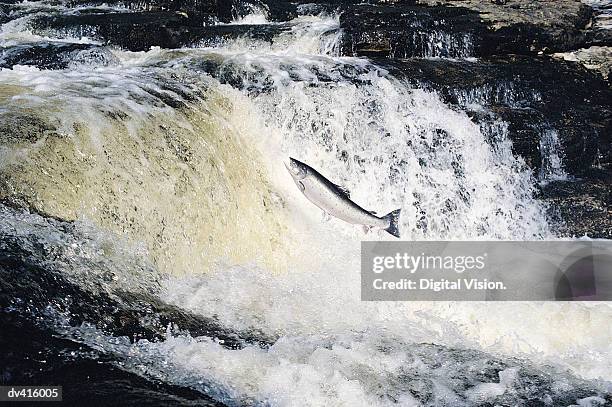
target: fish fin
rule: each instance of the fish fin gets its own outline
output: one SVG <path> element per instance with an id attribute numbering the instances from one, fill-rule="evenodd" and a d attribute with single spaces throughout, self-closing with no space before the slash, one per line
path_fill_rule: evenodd
<path id="1" fill-rule="evenodd" d="M 368 233 L 371 231 L 371 226 L 363 225 L 363 232 L 367 234 Z"/>
<path id="2" fill-rule="evenodd" d="M 376 211 L 368 211 L 369 213 L 376 216 L 377 215 Z"/>
<path id="3" fill-rule="evenodd" d="M 382 218 L 389 221 L 389 226 L 385 230 L 392 235 L 398 238 L 400 238 L 399 228 L 398 228 L 401 209 L 398 209 L 391 212 Z"/>
<path id="4" fill-rule="evenodd" d="M 298 186 L 301 192 L 304 192 L 305 191 L 305 187 L 303 183 L 300 181 L 298 181 Z"/>
<path id="5" fill-rule="evenodd" d="M 347 198 L 350 199 L 350 191 L 345 187 L 335 184 L 334 184 L 337 189 Z"/>

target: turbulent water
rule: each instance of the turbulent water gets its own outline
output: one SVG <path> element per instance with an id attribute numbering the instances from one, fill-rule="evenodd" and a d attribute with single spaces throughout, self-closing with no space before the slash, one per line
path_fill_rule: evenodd
<path id="1" fill-rule="evenodd" d="M 9 58 L 15 47 L 68 43 L 95 45 L 71 52 L 66 69 L 45 70 L 19 65 L 0 71 L 0 213 L 0 249 L 41 292 L 18 287 L 8 314 L 35 315 L 53 336 L 79 345 L 82 359 L 92 352 L 115 369 L 169 385 L 166 393 L 192 391 L 228 405 L 318 406 L 429 405 L 599 405 L 610 399 L 612 374 L 611 307 L 605 304 L 511 303 L 366 303 L 360 301 L 359 252 L 361 239 L 389 239 L 381 232 L 368 233 L 336 220 L 325 220 L 318 209 L 306 202 L 282 165 L 289 155 L 305 161 L 350 190 L 353 200 L 382 214 L 402 207 L 401 232 L 403 239 L 524 240 L 554 238 L 554 229 L 542 203 L 533 197 L 536 183 L 565 176 L 554 130 L 542 128 L 543 168 L 536 175 L 512 151 L 505 123 L 475 124 L 462 109 L 446 105 L 435 92 L 412 87 L 366 59 L 338 57 L 340 30 L 337 15 L 299 16 L 269 41 L 242 38 L 205 42 L 190 48 L 129 52 L 97 44 L 95 34 L 36 28 L 31 22 L 40 15 L 84 12 L 54 4 L 22 3 L 22 16 L 0 27 L 1 58 Z M 234 24 L 269 24 L 258 10 Z M 457 55 L 470 57 L 467 40 L 457 42 Z M 198 331 L 198 321 L 207 321 L 214 329 Z M 474 94 L 467 103 L 480 103 Z M 140 337 L 128 327 L 137 326 Z"/>

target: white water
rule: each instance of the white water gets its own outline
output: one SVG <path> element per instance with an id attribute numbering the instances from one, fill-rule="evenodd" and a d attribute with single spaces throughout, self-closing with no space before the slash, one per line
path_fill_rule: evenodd
<path id="1" fill-rule="evenodd" d="M 468 33 L 463 34 L 449 33 L 442 31 L 434 30 L 429 32 L 425 32 L 417 31 L 413 33 L 413 44 L 420 50 L 416 54 L 421 57 L 430 58 L 469 58 L 474 56 L 474 47 L 472 35 Z M 391 55 L 395 57 L 402 57 L 402 55 Z"/>
<path id="2" fill-rule="evenodd" d="M 131 115 L 126 137 L 145 137 L 132 128 L 156 117 L 184 130 L 188 142 L 208 144 L 210 134 L 193 131 L 194 123 L 145 92 L 148 88 L 181 100 L 176 88 L 199 96 L 189 109 L 209 110 L 222 123 L 213 129 L 237 135 L 239 144 L 258 151 L 241 156 L 225 154 L 220 162 L 235 175 L 227 184 L 265 182 L 282 203 L 272 207 L 281 215 L 268 223 L 280 222 L 283 244 L 281 250 L 272 245 L 259 246 L 277 267 L 269 267 L 265 261 L 229 261 L 225 255 L 216 263 L 182 260 L 205 247 L 205 257 L 217 252 L 190 234 L 189 223 L 206 217 L 175 216 L 163 248 L 164 270 L 171 274 L 173 264 L 180 271 L 161 280 L 160 298 L 201 315 L 216 318 L 225 326 L 240 331 L 256 331 L 275 339 L 270 349 L 251 345 L 239 350 L 228 350 L 210 338 L 190 338 L 170 333 L 164 342 L 130 344 L 128 340 L 110 338 L 87 326 L 71 333 L 85 342 L 124 356 L 128 369 L 204 390 L 229 403 L 292 406 L 328 406 L 419 405 L 402 377 L 420 375 L 433 378 L 435 405 L 459 405 L 458 397 L 484 401 L 513 388 L 517 373 L 512 366 L 500 373 L 499 381 L 473 384 L 467 391 L 448 378 L 479 366 L 467 357 L 458 364 L 436 368 L 422 361 L 437 354 L 430 350 L 414 356 L 415 344 L 428 343 L 483 350 L 502 357 L 515 356 L 564 368 L 584 377 L 612 380 L 612 370 L 605 361 L 612 359 L 612 308 L 605 304 L 507 303 L 366 303 L 359 300 L 359 242 L 363 239 L 387 239 L 385 235 L 369 234 L 335 220 L 323 221 L 320 212 L 303 199 L 281 163 L 289 155 L 304 160 L 350 190 L 355 201 L 382 214 L 401 206 L 403 239 L 540 239 L 552 236 L 541 204 L 531 197 L 535 178 L 514 155 L 502 125 L 492 142 L 464 113 L 446 106 L 436 94 L 409 88 L 365 60 L 335 57 L 337 17 L 300 17 L 292 30 L 268 46 L 237 41 L 213 48 L 137 53 L 113 51 L 119 66 L 103 67 L 82 66 L 67 72 L 42 72 L 28 67 L 0 71 L 0 84 L 23 87 L 17 94 L 6 96 L 16 108 L 35 108 L 63 121 L 61 129 L 74 138 L 69 126 L 79 121 L 114 126 L 100 111 L 128 111 Z M 174 184 L 148 169 L 159 164 L 148 156 L 136 168 L 126 167 L 126 175 L 158 176 L 147 190 L 133 192 L 146 194 L 159 187 L 171 195 Z M 242 229 L 251 218 L 225 221 L 220 210 L 206 222 L 223 223 L 230 233 L 220 236 L 222 245 L 237 245 L 232 229 Z M 152 194 L 135 203 L 171 211 L 174 201 Z M 218 82 L 232 72 L 242 79 L 242 91 Z M 202 60 L 216 61 L 220 65 L 213 78 L 198 68 Z M 79 218 L 95 216 L 70 200 L 65 206 Z M 103 130 L 90 136 L 99 149 L 111 144 Z M 136 243 L 141 230 L 126 222 L 121 231 Z M 253 160 L 252 164 L 232 171 L 232 161 Z M 179 75 L 169 89 L 158 86 L 170 78 L 170 72 Z M 195 211 L 202 201 L 195 200 L 180 210 Z M 52 203 L 42 200 L 42 208 L 60 212 Z M 209 100 L 223 94 L 220 108 Z M 147 241 L 152 253 L 159 241 Z M 19 220 L 28 226 L 41 220 Z M 118 211 L 128 211 L 128 205 L 116 206 Z"/>
<path id="3" fill-rule="evenodd" d="M 568 176 L 563 167 L 562 147 L 556 130 L 546 129 L 542 134 L 540 142 L 540 150 L 543 158 L 542 161 L 542 165 L 538 177 L 540 182 L 544 183 L 556 180 L 566 180 Z"/>

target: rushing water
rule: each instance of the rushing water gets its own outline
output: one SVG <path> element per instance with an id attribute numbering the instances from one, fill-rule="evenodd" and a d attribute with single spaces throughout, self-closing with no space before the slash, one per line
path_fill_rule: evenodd
<path id="1" fill-rule="evenodd" d="M 57 335 L 98 350 L 123 370 L 199 391 L 229 405 L 327 406 L 332 405 L 522 405 L 527 400 L 545 405 L 598 405 L 609 394 L 612 309 L 606 304 L 506 303 L 364 303 L 359 300 L 359 241 L 365 239 L 388 239 L 382 234 L 363 231 L 335 220 L 328 220 L 298 192 L 282 163 L 290 155 L 309 163 L 349 189 L 355 202 L 382 213 L 402 207 L 401 233 L 404 239 L 538 239 L 554 237 L 544 206 L 532 196 L 538 178 L 513 152 L 503 122 L 484 129 L 459 109 L 446 106 L 434 92 L 408 86 L 368 60 L 338 56 L 339 26 L 337 15 L 299 16 L 270 42 L 242 38 L 202 43 L 192 48 L 130 52 L 102 46 L 74 51 L 67 69 L 47 70 L 22 65 L 0 71 L 1 144 L 0 149 L 1 249 L 23 253 L 29 264 L 57 275 L 94 297 L 105 294 L 122 305 L 128 296 L 150 297 L 215 323 L 229 331 L 259 339 L 230 346 L 216 335 L 196 334 L 171 319 L 158 336 L 137 341 L 107 329 L 92 317 L 79 324 L 70 323 L 70 306 L 54 300 L 38 311 Z M 86 39 L 79 33 L 36 29 L 31 21 L 42 14 L 80 11 L 55 5 L 23 3 L 23 15 L 0 27 L 4 58 L 15 47 L 62 42 L 98 45 L 95 31 Z M 550 155 L 540 180 L 563 176 L 561 157 Z M 242 18 L 235 24 L 267 24 L 260 10 Z M 554 130 L 544 130 L 543 149 L 554 150 Z M 465 104 L 479 104 L 479 95 L 465 95 Z M 504 94 L 489 97 L 516 98 L 510 86 Z"/>

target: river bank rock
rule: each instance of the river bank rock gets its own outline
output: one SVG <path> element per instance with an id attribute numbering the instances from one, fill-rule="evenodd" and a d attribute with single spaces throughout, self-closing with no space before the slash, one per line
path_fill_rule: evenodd
<path id="1" fill-rule="evenodd" d="M 249 14 L 260 13 L 266 14 L 271 21 L 287 21 L 298 16 L 298 2 L 279 0 L 113 0 L 109 1 L 101 0 L 70 0 L 66 3 L 71 7 L 89 5 L 111 4 L 121 6 L 129 10 L 140 12 L 176 11 L 193 19 L 205 21 L 212 16 L 217 22 L 226 23 Z"/>
<path id="2" fill-rule="evenodd" d="M 553 57 L 570 61 L 578 62 L 588 69 L 594 70 L 600 73 L 605 80 L 607 80 L 609 85 L 611 84 L 612 74 L 612 47 L 608 46 L 594 46 L 564 53 L 559 53 L 553 54 Z"/>
<path id="3" fill-rule="evenodd" d="M 612 239 L 612 170 L 593 170 L 583 178 L 553 181 L 540 187 L 539 198 L 549 205 L 549 214 L 556 224 L 556 231 L 560 236 L 575 237 L 588 236 L 592 238 L 599 238 Z"/>
<path id="4" fill-rule="evenodd" d="M 504 54 L 531 54 L 561 52 L 576 49 L 588 42 L 587 28 L 592 19 L 592 8 L 579 2 L 570 0 L 552 3 L 545 1 L 528 2 L 516 0 L 507 1 L 503 4 L 470 0 L 456 1 L 424 1 L 417 3 L 399 0 L 387 5 L 354 5 L 345 8 L 341 18 L 341 25 L 346 34 L 343 49 L 345 53 L 353 55 L 369 55 L 373 53 L 395 57 L 473 57 Z"/>
<path id="5" fill-rule="evenodd" d="M 612 46 L 612 3 L 608 0 L 580 0 L 589 6 L 593 9 L 594 16 L 593 17 L 591 30 L 589 32 L 589 39 L 590 45 L 608 46 L 608 47 Z"/>
<path id="6" fill-rule="evenodd" d="M 64 69 L 79 64 L 94 63 L 97 65 L 107 65 L 113 62 L 113 55 L 107 50 L 94 44 L 62 43 L 34 43 L 30 44 L 15 45 L 11 47 L 0 47 L 0 68 L 11 68 L 16 65 L 35 66 L 41 69 Z"/>
<path id="7" fill-rule="evenodd" d="M 212 14 L 204 24 L 200 19 L 193 19 L 179 12 L 163 11 L 154 12 L 127 12 L 102 14 L 60 15 L 39 18 L 34 24 L 36 32 L 45 33 L 48 29 L 65 32 L 67 36 L 87 36 L 98 40 L 106 44 L 115 45 L 131 51 L 145 51 L 156 45 L 162 48 L 173 49 L 205 42 L 216 42 L 241 37 L 270 41 L 276 34 L 288 28 L 282 25 L 216 25 Z"/>
<path id="8" fill-rule="evenodd" d="M 488 58 L 477 61 L 430 59 L 384 60 L 377 61 L 389 70 L 393 75 L 408 81 L 418 87 L 424 87 L 438 92 L 446 102 L 460 106 L 477 119 L 483 115 L 478 110 L 483 106 L 509 124 L 509 135 L 515 146 L 515 152 L 523 157 L 536 173 L 542 168 L 541 135 L 547 130 L 553 130 L 558 133 L 564 169 L 569 174 L 579 176 L 595 167 L 612 167 L 612 91 L 602 79 L 575 63 L 551 60 L 545 57 L 508 56 Z"/>
<path id="9" fill-rule="evenodd" d="M 500 50 L 508 50 L 537 52 L 541 51 L 548 52 L 554 49 L 574 49 L 577 45 L 587 40 L 587 33 L 593 17 L 593 8 L 577 0 L 557 0 L 553 2 L 546 0 L 525 1 L 521 0 L 486 1 L 472 0 L 419 0 L 419 4 L 438 5 L 467 8 L 477 12 L 490 31 L 489 39 L 496 40 L 507 44 L 500 44 Z"/>

